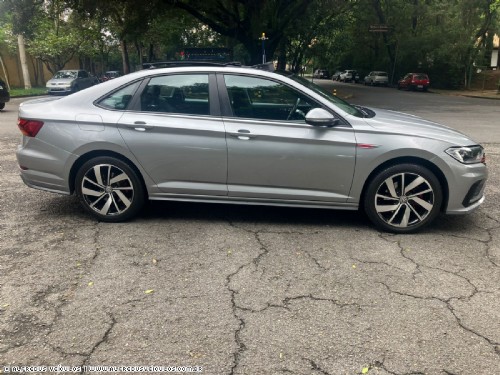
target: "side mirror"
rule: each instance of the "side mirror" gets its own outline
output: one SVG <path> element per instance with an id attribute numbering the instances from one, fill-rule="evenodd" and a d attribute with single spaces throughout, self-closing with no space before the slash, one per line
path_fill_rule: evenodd
<path id="1" fill-rule="evenodd" d="M 305 117 L 305 122 L 310 125 L 321 127 L 333 127 L 339 123 L 339 119 L 335 118 L 331 113 L 321 108 L 314 108 L 307 113 Z"/>

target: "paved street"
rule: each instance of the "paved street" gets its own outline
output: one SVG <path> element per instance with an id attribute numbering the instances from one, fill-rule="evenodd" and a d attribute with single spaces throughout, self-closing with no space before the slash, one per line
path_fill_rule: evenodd
<path id="1" fill-rule="evenodd" d="M 118 224 L 96 222 L 85 213 L 76 199 L 27 188 L 20 179 L 14 154 L 21 135 L 16 126 L 18 99 L 9 103 L 0 115 L 0 297 L 0 371 L 3 365 L 56 365 L 75 366 L 75 372 L 88 373 L 82 366 L 109 365 L 202 366 L 204 374 L 368 374 L 491 375 L 500 370 L 500 101 L 409 92 L 326 81 L 322 83 L 357 104 L 401 110 L 445 123 L 472 136 L 486 146 L 490 175 L 485 203 L 477 212 L 465 217 L 441 216 L 433 226 L 416 235 L 393 235 L 376 231 L 361 213 L 326 210 L 167 202 L 150 204 L 137 220 Z"/>

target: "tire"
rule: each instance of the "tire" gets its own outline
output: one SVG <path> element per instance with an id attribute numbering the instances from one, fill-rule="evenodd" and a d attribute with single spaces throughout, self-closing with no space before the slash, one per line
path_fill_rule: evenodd
<path id="1" fill-rule="evenodd" d="M 0 103 L 0 110 L 1 110 L 5 107 L 5 103 L 1 102 L 3 103 Z"/>
<path id="2" fill-rule="evenodd" d="M 141 210 L 144 205 L 145 199 L 145 194 L 143 185 L 135 170 L 126 163 L 116 158 L 112 157 L 102 156 L 90 160 L 83 164 L 78 171 L 75 179 L 76 193 L 85 209 L 98 220 L 106 222 L 118 222 L 125 221 L 135 216 Z"/>
<path id="3" fill-rule="evenodd" d="M 379 228 L 385 231 L 402 234 L 414 232 L 430 224 L 440 213 L 443 197 L 441 185 L 435 175 L 425 167 L 415 164 L 401 164 L 392 166 L 380 172 L 370 181 L 364 197 L 364 209 L 370 220 Z"/>

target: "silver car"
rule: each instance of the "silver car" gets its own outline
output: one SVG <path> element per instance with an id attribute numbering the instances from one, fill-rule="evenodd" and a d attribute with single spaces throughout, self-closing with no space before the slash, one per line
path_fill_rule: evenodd
<path id="1" fill-rule="evenodd" d="M 367 85 L 380 85 L 387 86 L 388 84 L 388 76 L 387 72 L 381 71 L 371 71 L 364 79 L 364 84 Z"/>
<path id="2" fill-rule="evenodd" d="M 76 92 L 82 90 L 91 86 L 96 83 L 96 79 L 84 70 L 61 70 L 56 73 L 46 84 L 48 94 L 68 94 Z"/>
<path id="3" fill-rule="evenodd" d="M 87 211 L 100 221 L 116 222 L 130 219 L 139 212 L 147 199 L 305 207 L 355 210 L 362 208 L 376 225 L 383 230 L 399 233 L 413 232 L 432 222 L 440 213 L 463 214 L 473 211 L 482 203 L 487 173 L 483 148 L 465 135 L 444 126 L 413 116 L 397 112 L 353 106 L 302 78 L 242 67 L 198 66 L 144 70 L 114 79 L 70 96 L 61 98 L 48 97 L 23 103 L 19 110 L 19 127 L 23 135 L 17 154 L 22 179 L 28 186 L 62 194 L 76 194 Z"/>

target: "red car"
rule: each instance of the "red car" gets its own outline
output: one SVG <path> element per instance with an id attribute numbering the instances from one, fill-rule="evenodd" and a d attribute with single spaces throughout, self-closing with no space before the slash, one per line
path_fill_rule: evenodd
<path id="1" fill-rule="evenodd" d="M 403 78 L 398 81 L 397 89 L 420 90 L 427 91 L 430 84 L 429 78 L 427 74 L 421 73 L 407 73 Z"/>

